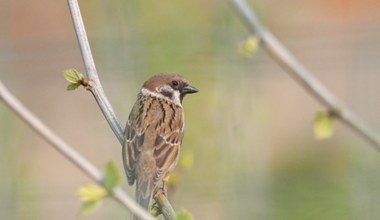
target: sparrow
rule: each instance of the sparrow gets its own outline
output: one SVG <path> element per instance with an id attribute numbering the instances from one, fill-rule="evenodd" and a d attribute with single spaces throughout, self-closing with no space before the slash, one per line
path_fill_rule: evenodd
<path id="1" fill-rule="evenodd" d="M 137 100 L 134 105 L 129 115 L 124 134 L 125 140 L 122 149 L 123 163 L 129 185 L 133 185 L 136 181 L 136 201 L 144 208 L 148 210 L 155 190 L 167 178 L 169 174 L 175 167 L 179 159 L 180 147 L 184 134 L 184 112 L 182 104 L 185 95 L 198 92 L 198 89 L 193 86 L 182 76 L 172 73 L 162 73 L 152 77 L 145 82 L 137 96 Z"/>

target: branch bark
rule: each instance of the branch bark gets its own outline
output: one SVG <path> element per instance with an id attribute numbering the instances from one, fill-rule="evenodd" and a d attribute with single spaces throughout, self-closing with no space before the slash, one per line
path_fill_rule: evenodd
<path id="1" fill-rule="evenodd" d="M 350 127 L 377 150 L 380 151 L 380 136 L 366 125 L 353 113 L 345 106 L 306 68 L 279 42 L 271 32 L 267 30 L 261 25 L 254 12 L 250 8 L 245 0 L 231 0 L 231 2 L 241 19 L 252 34 L 259 38 L 261 47 L 293 78 L 308 92 L 315 98 L 340 120 Z"/>
<path id="2" fill-rule="evenodd" d="M 124 130 L 105 94 L 100 82 L 92 55 L 84 25 L 77 0 L 68 0 L 69 7 L 71 14 L 75 30 L 80 47 L 82 56 L 86 71 L 86 75 L 89 81 L 89 85 L 87 87 L 93 95 L 103 114 L 114 133 L 122 146 L 124 142 Z M 159 194 L 155 199 L 161 210 L 166 220 L 175 219 L 176 214 L 173 209 L 171 205 L 163 194 Z"/>

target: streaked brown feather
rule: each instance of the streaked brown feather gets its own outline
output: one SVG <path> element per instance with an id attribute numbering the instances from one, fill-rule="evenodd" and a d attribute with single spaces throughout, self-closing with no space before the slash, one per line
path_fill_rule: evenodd
<path id="1" fill-rule="evenodd" d="M 141 152 L 151 150 L 156 161 L 155 173 L 152 175 L 153 183 L 155 184 L 172 170 L 177 162 L 177 158 L 179 154 L 179 150 L 183 135 L 183 112 L 181 107 L 155 97 L 144 96 L 140 93 L 136 102 L 132 110 L 125 130 L 126 140 L 123 146 L 123 160 L 129 184 L 131 185 L 135 182 L 136 176 L 136 166 L 138 166 L 139 157 Z"/>

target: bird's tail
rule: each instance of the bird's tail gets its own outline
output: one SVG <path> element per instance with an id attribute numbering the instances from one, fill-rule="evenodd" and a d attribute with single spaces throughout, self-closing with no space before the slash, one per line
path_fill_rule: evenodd
<path id="1" fill-rule="evenodd" d="M 152 181 L 147 180 L 143 179 L 137 178 L 136 185 L 136 197 L 135 195 L 136 201 L 137 203 L 150 213 L 150 203 L 152 199 L 154 187 Z M 134 215 L 132 215 L 132 220 L 139 220 L 141 219 Z"/>

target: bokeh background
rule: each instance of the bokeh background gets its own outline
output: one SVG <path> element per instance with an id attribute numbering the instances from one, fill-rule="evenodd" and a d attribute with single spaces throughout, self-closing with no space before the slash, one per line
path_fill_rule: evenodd
<path id="1" fill-rule="evenodd" d="M 152 74 L 165 71 L 174 71 L 186 76 L 201 92 L 187 97 L 184 103 L 187 123 L 183 150 L 193 155 L 193 165 L 189 171 L 182 172 L 175 192 L 171 198 L 176 209 L 186 207 L 196 219 L 245 219 L 276 220 L 317 219 L 334 220 L 351 219 L 374 220 L 380 217 L 380 154 L 344 125 L 337 123 L 337 131 L 331 139 L 320 142 L 314 139 L 312 130 L 315 113 L 323 108 L 285 73 L 265 52 L 259 49 L 250 59 L 238 55 L 238 47 L 248 36 L 248 32 L 235 15 L 227 1 L 215 1 L 94 0 L 80 2 L 98 72 L 107 95 L 121 120 L 126 120 L 140 86 Z M 77 150 L 102 170 L 107 161 L 114 160 L 122 170 L 121 148 L 90 93 L 82 88 L 73 92 L 66 91 L 67 84 L 63 78 L 63 70 L 70 68 L 84 70 L 66 1 L 34 0 L 0 0 L 0 79 L 29 109 Z M 249 2 L 254 6 L 261 21 L 340 99 L 373 128 L 380 132 L 380 73 L 380 0 L 259 0 Z M 113 200 L 107 199 L 100 210 L 88 216 L 77 217 L 81 204 L 76 194 L 80 185 L 91 181 L 48 145 L 0 102 L 0 219 L 126 219 L 128 212 Z M 123 180 L 122 185 L 131 196 L 133 189 Z"/>

